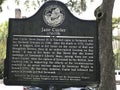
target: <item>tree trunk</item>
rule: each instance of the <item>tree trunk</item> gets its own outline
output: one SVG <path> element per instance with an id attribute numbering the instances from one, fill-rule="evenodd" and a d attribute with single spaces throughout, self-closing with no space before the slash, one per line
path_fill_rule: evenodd
<path id="1" fill-rule="evenodd" d="M 103 0 L 102 7 L 101 5 L 100 11 L 102 12 L 99 12 L 98 17 L 100 17 L 99 20 L 98 31 L 99 29 L 99 55 L 101 74 L 100 84 L 98 90 L 116 90 L 115 75 L 114 61 L 113 57 L 112 42 L 112 14 L 114 3 L 115 0 Z"/>

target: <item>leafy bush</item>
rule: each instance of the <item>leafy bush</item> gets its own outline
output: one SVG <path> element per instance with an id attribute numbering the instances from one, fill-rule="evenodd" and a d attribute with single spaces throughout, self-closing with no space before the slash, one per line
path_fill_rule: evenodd
<path id="1" fill-rule="evenodd" d="M 3 77 L 3 73 L 4 65 L 4 61 L 2 60 L 0 60 L 0 79 L 4 78 Z"/>
<path id="2" fill-rule="evenodd" d="M 4 22 L 6 23 L 1 23 L 0 26 L 0 79 L 3 78 L 3 74 L 4 64 L 4 60 L 6 57 L 6 43 L 8 31 L 8 22 Z"/>

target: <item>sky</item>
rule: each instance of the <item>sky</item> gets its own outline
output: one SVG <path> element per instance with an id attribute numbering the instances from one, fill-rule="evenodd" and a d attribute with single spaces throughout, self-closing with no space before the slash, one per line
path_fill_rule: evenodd
<path id="1" fill-rule="evenodd" d="M 14 18 L 15 16 L 15 8 L 20 8 L 22 12 L 22 16 L 24 16 L 29 17 L 33 15 L 37 12 L 39 8 L 35 10 L 31 8 L 30 7 L 30 11 L 26 11 L 23 5 L 23 1 L 22 3 L 23 0 L 21 0 L 21 2 L 19 6 L 17 6 L 14 2 L 14 0 L 6 0 L 2 6 L 3 10 L 2 14 L 1 12 L 0 15 L 0 22 L 4 22 L 5 21 L 10 19 L 8 18 Z M 77 17 L 81 19 L 90 20 L 91 20 L 95 19 L 94 12 L 97 7 L 101 5 L 102 1 L 103 0 L 94 0 L 94 2 L 92 3 L 90 3 L 90 0 L 86 0 L 87 2 L 87 10 L 80 15 L 77 14 L 73 12 L 73 14 Z M 119 4 L 120 6 L 120 0 L 115 0 L 115 2 L 113 12 L 113 17 L 120 17 L 120 9 L 119 11 L 120 7 Z M 68 1 L 69 0 L 58 0 L 61 1 L 64 3 Z"/>

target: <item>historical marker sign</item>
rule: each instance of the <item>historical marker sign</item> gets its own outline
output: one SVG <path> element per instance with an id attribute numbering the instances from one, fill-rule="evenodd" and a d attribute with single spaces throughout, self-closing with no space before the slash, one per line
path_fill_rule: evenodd
<path id="1" fill-rule="evenodd" d="M 7 45 L 7 57 L 5 61 L 5 75 L 4 80 L 5 84 L 10 85 L 35 85 L 37 86 L 48 85 L 71 86 L 76 86 L 98 84 L 99 82 L 99 72 L 98 47 L 98 37 L 97 22 L 95 21 L 89 21 L 81 20 L 73 16 L 64 4 L 60 2 L 56 1 L 50 1 L 45 3 L 35 15 L 27 19 L 10 19 L 9 22 L 9 31 Z"/>

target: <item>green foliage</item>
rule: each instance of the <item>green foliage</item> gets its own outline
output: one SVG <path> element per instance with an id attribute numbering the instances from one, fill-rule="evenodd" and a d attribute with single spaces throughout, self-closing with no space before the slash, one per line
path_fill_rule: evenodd
<path id="1" fill-rule="evenodd" d="M 15 0 L 15 2 L 18 6 L 20 3 L 20 1 L 19 0 Z"/>
<path id="2" fill-rule="evenodd" d="M 113 36 L 113 40 L 116 40 L 120 41 L 120 36 Z"/>
<path id="3" fill-rule="evenodd" d="M 0 0 L 0 6 L 4 1 L 6 0 Z"/>
<path id="4" fill-rule="evenodd" d="M 4 78 L 3 77 L 3 75 L 4 63 L 2 59 L 0 62 L 0 79 Z"/>
<path id="5" fill-rule="evenodd" d="M 120 70 L 120 50 L 119 50 L 115 53 L 114 54 L 115 64 L 115 68 L 116 70 Z"/>
<path id="6" fill-rule="evenodd" d="M 116 70 L 120 70 L 120 49 L 116 49 L 118 50 L 113 50 L 114 52 L 114 56 L 115 64 L 115 68 Z M 119 42 L 120 42 L 120 41 L 119 40 Z"/>
<path id="7" fill-rule="evenodd" d="M 1 6 L 5 0 L 0 0 L 0 12 L 2 12 L 2 7 Z"/>
<path id="8" fill-rule="evenodd" d="M 4 59 L 6 58 L 6 42 L 8 31 L 8 22 L 6 22 L 1 24 L 0 25 L 0 78 L 4 77 L 3 76 L 3 68 L 4 64 L 3 66 Z"/>
<path id="9" fill-rule="evenodd" d="M 40 1 L 42 0 L 25 0 L 23 1 L 22 1 L 25 7 L 26 11 L 28 11 L 32 8 L 31 7 L 34 9 L 36 9 L 40 7 L 41 2 L 47 1 L 45 0 Z M 14 0 L 17 5 L 20 5 L 21 0 Z"/>
<path id="10" fill-rule="evenodd" d="M 113 31 L 115 27 L 116 28 L 120 29 L 119 25 L 120 27 L 120 17 L 118 18 L 114 18 L 113 17 L 112 22 Z"/>
<path id="11" fill-rule="evenodd" d="M 114 55 L 115 65 L 115 69 L 120 69 L 120 35 L 116 36 L 113 36 L 113 41 L 117 43 L 113 43 L 115 47 L 116 46 L 118 48 L 113 48 L 114 50 L 113 49 Z M 113 30 L 116 29 L 120 30 L 120 17 L 118 18 L 113 18 L 112 20 L 112 24 Z"/>
<path id="12" fill-rule="evenodd" d="M 77 13 L 81 13 L 81 12 L 86 10 L 87 6 L 86 5 L 86 0 L 68 0 L 68 2 L 66 4 L 71 10 L 77 12 Z M 23 3 L 24 1 L 24 6 L 25 6 L 27 11 L 29 11 L 29 10 L 32 5 L 32 8 L 37 9 L 40 7 L 41 3 L 48 1 L 50 0 L 24 0 Z M 15 2 L 18 6 L 20 4 L 20 0 L 15 0 Z M 91 0 L 92 3 L 94 0 Z"/>
<path id="13" fill-rule="evenodd" d="M 78 13 L 82 13 L 80 12 L 85 11 L 87 6 L 86 5 L 86 1 L 84 0 L 69 0 L 67 4 L 65 4 L 69 7 L 70 7 L 71 10 L 77 12 Z"/>

